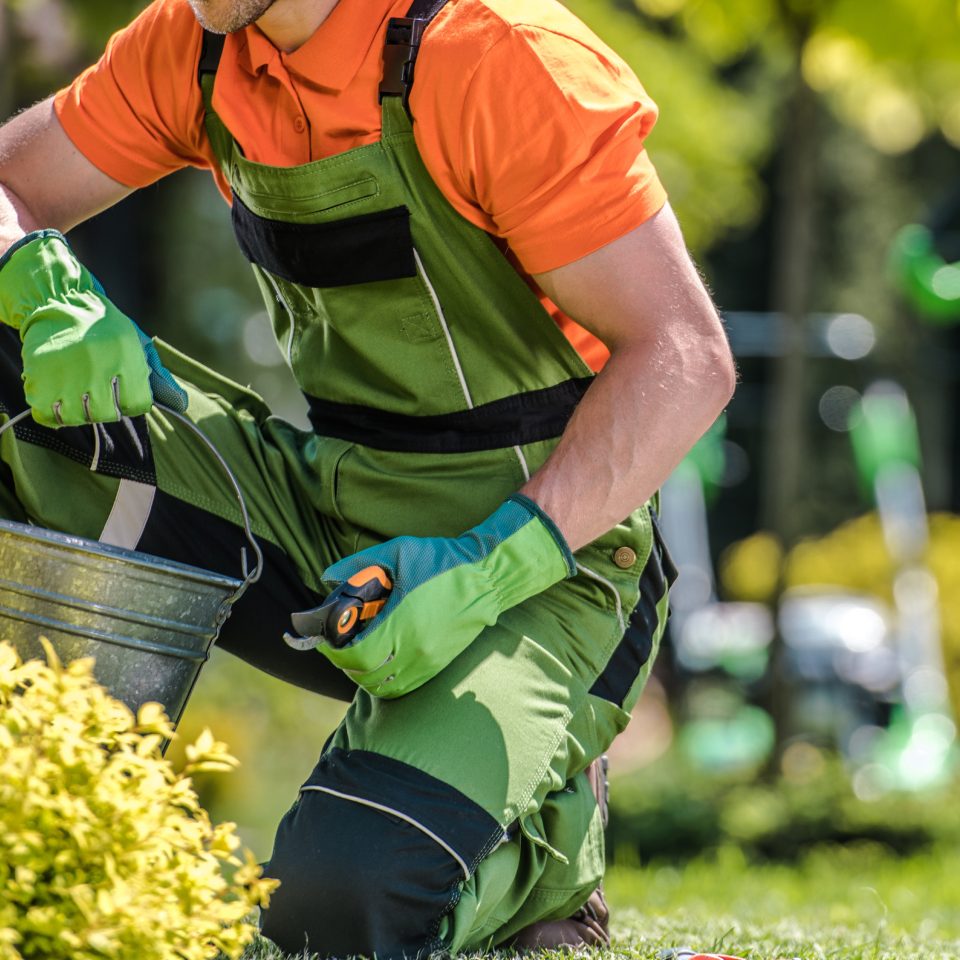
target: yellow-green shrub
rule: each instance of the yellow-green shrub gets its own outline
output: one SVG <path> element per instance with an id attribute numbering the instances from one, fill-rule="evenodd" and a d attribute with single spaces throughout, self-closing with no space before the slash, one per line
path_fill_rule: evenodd
<path id="1" fill-rule="evenodd" d="M 161 743 L 174 732 L 158 704 L 145 704 L 137 717 L 95 683 L 90 659 L 63 666 L 47 643 L 47 660 L 22 663 L 11 645 L 0 642 L 0 960 L 202 960 L 222 954 L 237 958 L 256 933 L 248 918 L 255 906 L 265 904 L 276 882 L 262 879 L 249 853 L 240 861 L 234 823 L 213 825 L 198 800 L 188 775 L 199 770 L 228 770 L 236 763 L 207 730 L 187 752 L 188 764 L 179 774 L 160 755 Z M 224 865 L 237 868 L 230 881 L 224 876 Z"/>

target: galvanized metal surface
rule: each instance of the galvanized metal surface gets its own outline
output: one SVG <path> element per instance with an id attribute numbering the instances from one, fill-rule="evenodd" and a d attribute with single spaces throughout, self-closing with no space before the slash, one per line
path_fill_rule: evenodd
<path id="1" fill-rule="evenodd" d="M 154 557 L 0 519 L 0 638 L 14 644 L 24 659 L 44 656 L 38 638 L 47 635 L 63 660 L 94 656 L 97 681 L 134 709 L 150 699 L 162 703 L 173 720 L 178 720 L 200 669 L 242 583 L 235 580 Z"/>
<path id="2" fill-rule="evenodd" d="M 13 643 L 24 660 L 44 656 L 39 636 L 46 636 L 64 661 L 93 656 L 97 681 L 134 710 L 148 700 L 162 703 L 173 722 L 178 721 L 201 668 L 234 603 L 260 575 L 263 557 L 250 529 L 249 519 L 237 480 L 213 445 L 191 422 L 177 416 L 201 438 L 224 468 L 239 500 L 244 527 L 256 561 L 253 571 L 248 569 L 246 550 L 242 553 L 243 581 L 164 559 L 12 521 L 0 520 L 0 639 Z M 26 411 L 0 426 L 0 434 L 30 413 Z"/>

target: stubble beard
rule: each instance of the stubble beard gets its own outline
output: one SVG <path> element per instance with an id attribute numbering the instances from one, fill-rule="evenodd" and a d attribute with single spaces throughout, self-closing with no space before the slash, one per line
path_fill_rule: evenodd
<path id="1" fill-rule="evenodd" d="M 276 0 L 188 0 L 193 12 L 203 28 L 214 33 L 225 34 L 240 30 L 258 20 L 273 4 Z"/>

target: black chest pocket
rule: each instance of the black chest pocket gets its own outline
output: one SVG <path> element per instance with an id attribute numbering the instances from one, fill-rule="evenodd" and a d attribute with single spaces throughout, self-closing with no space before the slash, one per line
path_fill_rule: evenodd
<path id="1" fill-rule="evenodd" d="M 417 273 L 410 223 L 410 212 L 404 205 L 325 223 L 297 223 L 265 218 L 253 212 L 234 194 L 232 212 L 233 227 L 241 250 L 250 262 L 285 280 L 311 288 L 347 286 L 372 282 L 415 277 Z"/>

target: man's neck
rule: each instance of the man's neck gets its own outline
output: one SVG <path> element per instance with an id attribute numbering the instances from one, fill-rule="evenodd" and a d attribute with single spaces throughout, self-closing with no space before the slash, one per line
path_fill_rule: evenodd
<path id="1" fill-rule="evenodd" d="M 257 22 L 257 26 L 278 49 L 289 54 L 304 44 L 326 20 L 339 0 L 277 0 Z"/>

